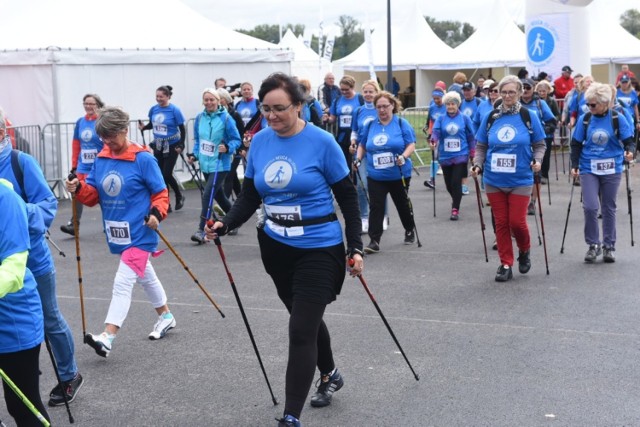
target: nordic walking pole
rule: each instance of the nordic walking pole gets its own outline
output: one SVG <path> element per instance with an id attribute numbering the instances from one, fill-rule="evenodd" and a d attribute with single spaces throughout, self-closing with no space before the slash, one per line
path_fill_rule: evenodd
<path id="1" fill-rule="evenodd" d="M 274 395 L 264 366 L 255 340 L 252 332 L 238 292 L 233 278 L 227 263 L 225 254 L 221 244 L 220 237 L 215 237 L 214 242 L 217 248 L 235 297 L 249 336 L 260 365 L 264 377 L 272 399 L 273 404 L 277 405 L 278 403 Z M 213 220 L 208 220 L 207 225 L 211 229 L 213 226 Z"/>
<path id="2" fill-rule="evenodd" d="M 543 215 L 541 203 L 538 203 L 538 207 L 540 219 L 540 223 L 542 231 L 543 245 L 545 259 L 546 273 L 549 276 L 549 269 L 547 253 L 546 239 L 544 227 Z M 540 177 L 539 173 L 534 174 L 534 178 L 538 199 L 540 199 Z"/>
<path id="3" fill-rule="evenodd" d="M 365 195 L 368 205 L 370 205 L 370 202 L 367 190 L 364 185 L 364 183 L 359 170 L 359 166 L 354 165 L 356 170 L 356 174 L 359 181 L 362 189 Z"/>
<path id="4" fill-rule="evenodd" d="M 74 419 L 71 413 L 69 405 L 68 398 L 64 385 L 59 375 L 57 363 L 54 356 L 49 340 L 45 334 L 45 341 L 46 347 L 50 357 L 55 375 L 59 385 L 61 388 L 64 404 L 68 413 L 69 421 L 72 425 L 74 423 Z"/>
<path id="5" fill-rule="evenodd" d="M 539 193 L 534 201 L 533 199 L 534 207 L 534 219 L 536 227 L 537 235 L 539 243 L 539 245 L 542 245 L 542 241 L 540 233 L 540 229 L 538 223 L 538 218 L 535 213 L 535 205 L 537 204 L 539 205 L 540 204 L 538 199 L 539 195 Z"/>
<path id="6" fill-rule="evenodd" d="M 411 199 L 408 193 L 408 189 L 406 185 L 405 179 L 402 173 L 402 167 L 398 166 L 401 177 L 402 183 L 403 188 L 408 201 L 409 206 L 412 219 L 414 223 L 414 230 L 416 235 L 417 245 L 419 248 L 422 247 L 417 228 L 417 225 L 415 219 L 413 206 L 411 200 Z"/>
<path id="7" fill-rule="evenodd" d="M 72 212 L 73 218 L 74 236 L 76 252 L 77 270 L 80 302 L 82 326 L 83 343 L 87 343 L 86 323 L 84 301 L 84 297 L 82 273 L 81 260 L 79 236 L 79 222 L 77 212 L 76 200 L 76 195 L 72 193 Z M 68 176 L 68 181 L 72 181 L 78 177 L 74 173 L 70 173 Z"/>
<path id="8" fill-rule="evenodd" d="M 48 427 L 50 426 L 50 422 L 44 417 L 27 397 L 23 393 L 7 375 L 0 367 L 0 377 L 24 404 L 42 424 L 43 426 Z"/>
<path id="9" fill-rule="evenodd" d="M 431 175 L 433 187 L 433 217 L 436 217 L 436 190 L 437 164 L 437 146 L 434 145 L 432 152 L 432 160 Z"/>
<path id="10" fill-rule="evenodd" d="M 485 257 L 486 262 L 488 262 L 488 255 L 486 242 L 485 231 L 486 227 L 483 218 L 481 197 L 481 192 L 480 187 L 477 176 L 473 177 L 475 185 L 477 199 L 478 209 L 481 227 Z"/>
<path id="11" fill-rule="evenodd" d="M 419 381 L 419 377 L 414 370 L 406 355 L 394 333 L 385 317 L 380 308 L 375 298 L 369 288 L 362 274 L 358 274 L 357 276 L 381 318 L 387 329 L 401 353 L 405 360 L 408 366 L 413 374 L 416 381 Z M 350 257 L 349 261 L 349 265 L 352 266 L 354 265 L 354 261 Z"/>
<path id="12" fill-rule="evenodd" d="M 547 178 L 548 197 L 549 205 L 550 207 L 551 205 L 551 197 L 550 180 Z"/>
<path id="13" fill-rule="evenodd" d="M 559 179 L 558 170 L 558 163 L 557 165 L 558 160 L 557 153 L 557 149 L 555 149 L 553 150 L 554 154 L 554 160 L 556 176 L 556 181 L 560 180 Z M 561 146 L 562 148 L 562 136 L 560 136 Z M 552 142 L 552 147 L 553 149 L 554 145 Z"/>
<path id="14" fill-rule="evenodd" d="M 45 234 L 45 237 L 50 244 L 58 251 L 60 256 L 65 257 L 66 257 L 66 255 L 61 249 L 51 238 L 49 230 L 47 230 Z"/>
<path id="15" fill-rule="evenodd" d="M 629 163 L 625 161 L 625 170 L 626 188 L 627 192 L 628 210 L 630 221 L 631 242 L 631 246 L 634 246 L 633 223 L 632 200 L 631 191 L 629 181 Z"/>
<path id="16" fill-rule="evenodd" d="M 215 308 L 220 313 L 221 317 L 225 318 L 224 314 L 221 310 L 219 306 L 213 299 L 207 290 L 203 287 L 199 281 L 181 257 L 159 229 L 155 229 L 156 233 L 159 235 L 162 240 L 174 255 L 196 284 Z M 148 219 L 148 217 L 145 217 L 145 223 Z"/>
<path id="17" fill-rule="evenodd" d="M 143 146 L 145 149 L 147 146 L 144 134 L 144 130 L 142 129 L 140 129 L 140 132 L 142 136 Z M 143 124 L 142 120 L 138 120 L 138 126 L 143 125 Z"/>
<path id="18" fill-rule="evenodd" d="M 564 252 L 564 246 L 565 240 L 568 224 L 571 207 L 574 190 L 575 186 L 574 184 L 576 179 L 575 177 L 571 185 L 570 199 L 569 202 L 567 212 L 564 229 L 563 234 L 562 243 L 560 251 L 561 254 L 565 253 Z"/>

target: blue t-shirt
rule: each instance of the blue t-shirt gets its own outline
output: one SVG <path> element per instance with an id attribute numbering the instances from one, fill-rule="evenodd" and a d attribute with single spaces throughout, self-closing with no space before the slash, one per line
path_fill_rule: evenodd
<path id="1" fill-rule="evenodd" d="M 625 93 L 619 88 L 617 91 L 616 96 L 625 109 L 630 115 L 633 118 L 635 118 L 635 108 L 639 103 L 639 99 L 637 94 L 635 90 L 631 90 L 629 94 Z"/>
<path id="2" fill-rule="evenodd" d="M 430 119 L 434 124 L 438 117 L 439 117 L 445 114 L 446 114 L 446 107 L 443 102 L 441 105 L 437 106 L 433 100 L 430 102 L 429 109 L 429 115 Z"/>
<path id="3" fill-rule="evenodd" d="M 320 218 L 334 213 L 333 196 L 330 186 L 343 179 L 348 175 L 349 171 L 345 162 L 340 160 L 344 155 L 332 135 L 315 126 L 307 124 L 301 132 L 291 137 L 280 137 L 270 128 L 262 130 L 254 136 L 247 160 L 246 177 L 254 180 L 255 187 L 262 199 L 267 216 L 291 220 L 300 220 Z M 278 241 L 291 246 L 301 248 L 313 248 L 333 246 L 343 241 L 341 226 L 338 220 L 310 226 L 284 228 L 267 219 L 264 229 L 269 236 Z"/>
<path id="4" fill-rule="evenodd" d="M 241 99 L 235 106 L 236 111 L 239 113 L 245 126 L 247 125 L 254 115 L 258 112 L 258 108 L 259 104 L 257 99 L 252 98 L 248 101 Z"/>
<path id="5" fill-rule="evenodd" d="M 398 155 L 402 154 L 407 146 L 415 143 L 416 139 L 413 127 L 404 119 L 394 115 L 389 124 L 383 126 L 377 118 L 369 125 L 365 143 L 367 168 L 367 173 L 370 178 L 379 181 L 385 181 L 400 180 L 406 173 L 401 174 L 401 169 L 396 164 L 396 160 Z M 407 168 L 406 163 L 403 168 Z"/>
<path id="6" fill-rule="evenodd" d="M 78 158 L 77 169 L 78 173 L 88 174 L 92 167 L 96 157 L 103 147 L 103 143 L 97 134 L 95 128 L 96 118 L 88 119 L 85 117 L 81 117 L 75 124 L 73 139 L 80 141 L 80 153 Z"/>
<path id="7" fill-rule="evenodd" d="M 170 103 L 167 107 L 162 107 L 157 104 L 150 109 L 148 116 L 152 123 L 154 139 L 158 139 L 169 140 L 169 144 L 172 145 L 180 141 L 180 137 L 178 126 L 184 124 L 185 120 L 181 110 L 176 106 Z"/>
<path id="8" fill-rule="evenodd" d="M 473 118 L 478 108 L 482 101 L 478 98 L 474 97 L 470 100 L 467 100 L 463 97 L 460 104 L 459 111 L 470 118 Z"/>
<path id="9" fill-rule="evenodd" d="M 158 237 L 156 232 L 144 224 L 144 219 L 151 207 L 151 196 L 166 188 L 162 175 L 156 160 L 148 151 L 140 151 L 135 154 L 135 161 L 116 159 L 110 158 L 108 148 L 97 156 L 94 167 L 85 182 L 98 190 L 106 237 L 111 253 L 118 254 L 131 247 L 135 247 L 150 252 L 155 251 L 158 243 Z"/>
<path id="10" fill-rule="evenodd" d="M 472 119 L 475 127 L 477 129 L 485 116 L 489 114 L 494 108 L 489 97 L 481 102 L 476 111 Z"/>
<path id="11" fill-rule="evenodd" d="M 357 93 L 352 99 L 348 99 L 343 96 L 341 96 L 332 102 L 330 109 L 330 114 L 337 117 L 336 122 L 338 124 L 338 128 L 342 130 L 347 129 L 351 129 L 352 123 L 353 115 L 357 108 L 361 106 L 360 97 Z"/>
<path id="12" fill-rule="evenodd" d="M 550 108 L 546 102 L 537 98 L 533 98 L 529 103 L 525 103 L 521 98 L 521 106 L 528 108 L 531 114 L 539 117 L 540 122 L 545 123 L 551 120 L 554 120 L 555 118 Z M 551 134 L 545 134 L 548 138 L 554 136 Z"/>
<path id="13" fill-rule="evenodd" d="M 573 139 L 582 143 L 582 148 L 579 165 L 580 174 L 608 175 L 622 172 L 624 151 L 621 141 L 633 137 L 633 128 L 623 114 L 618 113 L 619 131 L 619 138 L 615 136 L 611 110 L 605 116 L 592 115 L 586 131 L 583 116 L 576 123 Z"/>
<path id="14" fill-rule="evenodd" d="M 438 138 L 438 147 L 439 159 L 443 164 L 447 165 L 449 161 L 456 163 L 461 163 L 453 159 L 466 162 L 472 148 L 469 143 L 473 144 L 475 129 L 471 120 L 468 116 L 458 112 L 453 118 L 449 114 L 441 115 L 433 126 L 433 135 Z"/>
<path id="15" fill-rule="evenodd" d="M 569 110 L 570 114 L 576 113 L 578 117 L 588 112 L 589 112 L 588 106 L 586 104 L 586 100 L 584 96 L 584 92 L 574 91 L 573 95 L 569 103 Z"/>
<path id="16" fill-rule="evenodd" d="M 530 134 L 519 113 L 517 114 L 503 115 L 495 120 L 487 134 L 487 123 L 490 115 L 485 116 L 476 134 L 476 139 L 478 143 L 488 144 L 484 166 L 482 165 L 485 183 L 492 186 L 503 188 L 530 186 L 533 184 L 533 173 L 530 166 L 533 156 L 531 145 L 535 142 L 543 141 L 545 137 L 544 130 L 537 115 L 531 115 L 531 122 L 533 134 Z"/>
<path id="17" fill-rule="evenodd" d="M 358 107 L 354 114 L 354 119 L 352 122 L 352 139 L 355 134 L 357 140 L 358 145 L 362 139 L 360 133 L 365 130 L 368 124 L 377 118 L 377 112 L 375 108 L 372 103 L 366 103 L 359 107 Z"/>
<path id="18" fill-rule="evenodd" d="M 30 270 L 26 268 L 22 288 L 16 292 L 9 293 L 0 299 L 0 354 L 16 352 L 33 348 L 41 343 L 44 338 L 43 316 L 40 298 L 37 289 L 37 284 Z M 0 230 L 0 263 L 10 256 L 28 250 L 30 247 L 26 207 L 21 198 L 12 190 L 0 183 Z"/>

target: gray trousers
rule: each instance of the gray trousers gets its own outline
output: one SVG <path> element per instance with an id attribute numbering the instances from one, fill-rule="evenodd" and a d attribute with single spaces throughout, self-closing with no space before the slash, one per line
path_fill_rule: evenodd
<path id="1" fill-rule="evenodd" d="M 618 189 L 621 181 L 621 173 L 617 173 L 610 175 L 604 175 L 584 174 L 580 176 L 581 186 L 583 194 L 583 206 L 585 222 L 584 229 L 584 233 L 585 241 L 588 245 L 601 243 L 599 231 L 598 217 L 598 210 L 600 209 L 602 216 L 602 224 L 603 234 L 602 243 L 604 247 L 615 248 L 616 236 L 616 201 Z"/>

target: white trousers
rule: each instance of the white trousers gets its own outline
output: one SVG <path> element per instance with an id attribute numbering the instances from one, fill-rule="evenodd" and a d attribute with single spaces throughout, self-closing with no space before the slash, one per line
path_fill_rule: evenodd
<path id="1" fill-rule="evenodd" d="M 161 283 L 158 279 L 151 263 L 148 260 L 145 268 L 144 277 L 140 278 L 132 269 L 121 260 L 114 280 L 112 298 L 106 318 L 105 323 L 112 324 L 118 327 L 121 327 L 128 313 L 131 303 L 133 287 L 135 283 L 139 283 L 143 288 L 149 300 L 154 308 L 159 308 L 166 304 L 167 300 L 165 292 Z"/>

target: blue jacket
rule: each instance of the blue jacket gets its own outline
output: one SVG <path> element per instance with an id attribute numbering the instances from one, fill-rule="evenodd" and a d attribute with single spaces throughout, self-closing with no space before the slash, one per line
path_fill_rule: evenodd
<path id="1" fill-rule="evenodd" d="M 211 173 L 217 171 L 221 172 L 230 171 L 231 161 L 236 150 L 240 147 L 241 139 L 234 120 L 222 106 L 218 110 L 212 113 L 203 112 L 199 113 L 195 119 L 194 128 L 195 143 L 194 146 L 194 153 L 198 159 L 202 172 L 207 173 Z M 218 154 L 218 145 L 222 143 L 226 144 L 228 148 L 228 152 Z"/>

